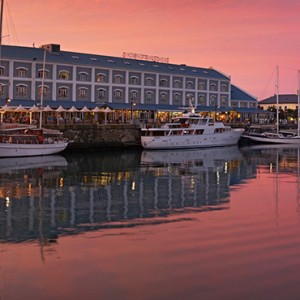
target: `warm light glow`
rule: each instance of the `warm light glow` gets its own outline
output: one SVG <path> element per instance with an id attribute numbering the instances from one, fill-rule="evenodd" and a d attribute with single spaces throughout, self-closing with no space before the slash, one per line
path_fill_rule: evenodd
<path id="1" fill-rule="evenodd" d="M 6 202 L 5 205 L 7 209 L 10 205 L 10 198 L 8 197 L 6 197 Z"/>

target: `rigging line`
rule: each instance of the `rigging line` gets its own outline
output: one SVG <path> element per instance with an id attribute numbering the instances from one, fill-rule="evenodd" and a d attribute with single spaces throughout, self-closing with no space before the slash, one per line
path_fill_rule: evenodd
<path id="1" fill-rule="evenodd" d="M 7 14 L 8 24 L 7 28 L 10 28 L 11 26 L 12 33 L 13 38 L 14 36 L 15 41 L 17 44 L 18 45 L 20 44 L 19 41 L 16 30 L 14 22 L 12 16 L 10 8 L 9 1 L 6 1 L 6 6 L 7 10 L 6 8 Z"/>
<path id="2" fill-rule="evenodd" d="M 274 82 L 274 77 L 276 69 L 277 68 L 274 68 L 272 73 L 270 77 L 267 82 L 266 86 L 264 88 L 263 93 L 262 91 L 260 99 L 264 99 L 265 97 L 266 91 L 267 89 L 270 85 L 271 80 L 273 79 Z M 275 95 L 275 92 L 274 93 Z"/>

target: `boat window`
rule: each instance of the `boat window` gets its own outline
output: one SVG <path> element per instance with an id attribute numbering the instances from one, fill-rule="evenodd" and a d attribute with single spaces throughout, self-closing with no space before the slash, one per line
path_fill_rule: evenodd
<path id="1" fill-rule="evenodd" d="M 198 135 L 200 135 L 204 133 L 204 130 L 203 129 L 200 129 L 196 130 L 195 134 Z"/>

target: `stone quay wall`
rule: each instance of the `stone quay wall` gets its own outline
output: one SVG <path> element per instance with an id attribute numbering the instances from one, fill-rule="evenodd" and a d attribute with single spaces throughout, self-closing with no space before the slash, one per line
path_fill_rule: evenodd
<path id="1" fill-rule="evenodd" d="M 87 125 L 64 125 L 46 126 L 47 128 L 54 129 L 58 129 L 62 132 L 64 137 L 68 139 L 70 142 L 67 149 L 99 148 L 114 147 L 121 147 L 140 146 L 140 139 L 141 135 L 140 126 L 136 125 L 122 124 L 98 125 Z"/>

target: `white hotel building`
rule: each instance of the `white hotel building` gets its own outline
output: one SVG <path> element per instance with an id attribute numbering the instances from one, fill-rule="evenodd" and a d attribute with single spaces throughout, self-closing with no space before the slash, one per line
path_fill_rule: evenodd
<path id="1" fill-rule="evenodd" d="M 79 109 L 85 106 L 92 108 L 106 105 L 116 110 L 121 109 L 129 109 L 134 101 L 136 110 L 153 111 L 176 111 L 189 104 L 189 99 L 193 99 L 199 111 L 235 111 L 246 116 L 259 113 L 257 99 L 245 91 L 233 85 L 230 77 L 212 68 L 203 68 L 174 64 L 150 61 L 64 51 L 60 50 L 60 45 L 54 44 L 48 44 L 39 48 L 1 45 L 0 81 L 0 106 L 4 105 L 10 99 L 9 105 L 14 106 L 21 104 L 26 107 L 40 104 L 43 78 L 44 82 L 43 107 L 47 105 L 55 109 L 61 105 L 67 109 L 74 106 Z M 44 61 L 44 53 L 46 53 L 46 57 Z"/>

